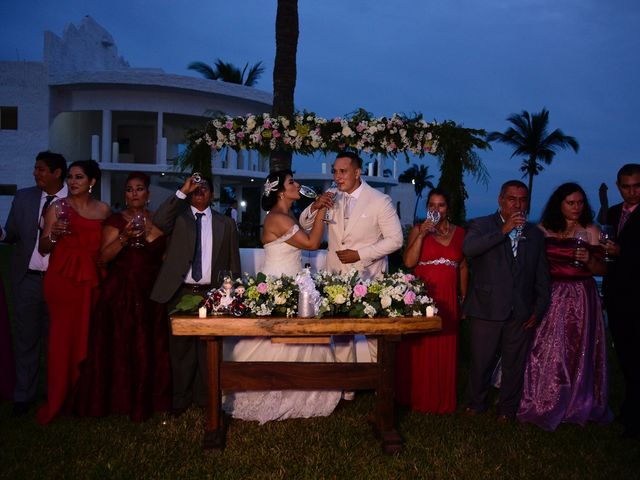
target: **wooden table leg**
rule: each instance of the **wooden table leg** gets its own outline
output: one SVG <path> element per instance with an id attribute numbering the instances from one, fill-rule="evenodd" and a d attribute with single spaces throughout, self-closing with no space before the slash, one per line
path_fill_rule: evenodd
<path id="1" fill-rule="evenodd" d="M 386 453 L 395 453 L 400 451 L 403 447 L 403 442 L 395 427 L 395 356 L 396 346 L 399 338 L 386 336 L 382 336 L 378 338 L 378 378 L 375 427 L 377 435 L 381 438 L 383 448 Z"/>
<path id="2" fill-rule="evenodd" d="M 221 400 L 220 377 L 220 367 L 222 360 L 222 337 L 206 337 L 207 347 L 207 361 L 209 385 L 208 386 L 208 392 L 209 396 L 208 401 L 204 440 L 204 449 L 223 449 L 225 445 L 226 427 L 222 413 Z"/>

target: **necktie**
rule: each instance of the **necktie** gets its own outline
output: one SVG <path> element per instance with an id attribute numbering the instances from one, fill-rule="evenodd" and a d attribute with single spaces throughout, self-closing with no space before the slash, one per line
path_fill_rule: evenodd
<path id="1" fill-rule="evenodd" d="M 40 233 L 41 233 L 44 227 L 44 218 L 47 208 L 56 197 L 55 195 L 47 195 L 46 198 L 45 202 L 42 208 L 40 217 L 39 222 L 39 227 Z"/>
<path id="2" fill-rule="evenodd" d="M 353 198 L 350 194 L 345 194 L 344 210 L 343 215 L 344 213 L 344 221 L 345 225 L 347 224 L 351 213 L 351 210 Z"/>
<path id="3" fill-rule="evenodd" d="M 516 229 L 513 229 L 509 234 L 513 256 L 515 257 L 517 256 L 518 242 L 516 239 Z"/>
<path id="4" fill-rule="evenodd" d="M 623 228 L 630 215 L 631 212 L 627 210 L 623 209 L 622 210 L 621 215 L 618 227 L 618 232 L 617 230 L 618 235 L 619 235 Z"/>
<path id="5" fill-rule="evenodd" d="M 202 276 L 202 256 L 201 227 L 202 217 L 206 214 L 202 213 L 196 213 L 196 239 L 195 250 L 193 259 L 192 264 L 192 276 L 193 280 L 197 281 L 201 280 Z"/>

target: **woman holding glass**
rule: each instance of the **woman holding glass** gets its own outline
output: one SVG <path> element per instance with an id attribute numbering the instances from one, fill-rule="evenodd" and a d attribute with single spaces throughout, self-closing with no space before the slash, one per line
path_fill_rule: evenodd
<path id="1" fill-rule="evenodd" d="M 593 275 L 602 275 L 606 269 L 599 243 L 599 229 L 593 222 L 593 212 L 583 189 L 575 183 L 565 183 L 555 190 L 548 201 L 542 216 L 541 227 L 546 237 L 546 251 L 552 279 L 550 307 L 537 327 L 526 365 L 523 393 L 517 417 L 520 421 L 533 423 L 546 430 L 554 430 L 562 422 L 584 424 L 589 421 L 604 423 L 610 421 L 611 413 L 608 407 L 608 386 L 606 340 L 600 299 Z"/>
<path id="2" fill-rule="evenodd" d="M 448 193 L 437 188 L 430 190 L 427 199 L 427 220 L 411 229 L 403 257 L 404 265 L 414 269 L 415 275 L 425 282 L 428 295 L 433 297 L 442 321 L 442 331 L 436 334 L 406 336 L 398 347 L 396 378 L 396 398 L 400 404 L 410 406 L 414 411 L 439 414 L 451 413 L 456 410 L 457 365 L 458 347 L 458 328 L 460 316 L 460 302 L 466 295 L 468 279 L 467 265 L 462 252 L 464 230 L 451 223 L 448 218 L 450 202 Z"/>
<path id="3" fill-rule="evenodd" d="M 99 263 L 99 254 L 102 235 L 102 222 L 111 213 L 108 205 L 92 198 L 92 192 L 101 175 L 98 163 L 90 159 L 72 162 L 68 169 L 67 180 L 69 196 L 51 205 L 46 212 L 44 228 L 39 241 L 39 251 L 43 254 L 51 253 L 48 269 L 44 279 L 44 296 L 49 308 L 48 373 L 48 387 L 47 402 L 38 409 L 37 418 L 39 423 L 46 424 L 55 418 L 60 411 L 70 409 L 70 397 L 79 376 L 79 366 L 86 356 L 90 318 L 97 296 L 102 272 Z"/>
<path id="4" fill-rule="evenodd" d="M 168 343 L 168 329 L 164 306 L 149 299 L 150 293 L 159 270 L 166 245 L 166 237 L 151 221 L 152 214 L 147 208 L 150 180 L 149 176 L 140 172 L 133 172 L 127 177 L 125 195 L 125 209 L 110 216 L 104 223 L 102 231 L 101 261 L 110 267 L 102 286 L 100 298 L 92 320 L 89 351 L 82 369 L 76 401 L 76 412 L 83 416 L 104 416 L 110 414 L 128 414 L 132 421 L 144 421 L 156 412 L 169 410 L 171 406 L 171 390 Z"/>

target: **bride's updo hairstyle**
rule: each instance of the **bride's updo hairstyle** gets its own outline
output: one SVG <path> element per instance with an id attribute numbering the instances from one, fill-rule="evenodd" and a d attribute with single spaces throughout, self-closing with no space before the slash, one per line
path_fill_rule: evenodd
<path id="1" fill-rule="evenodd" d="M 284 184 L 286 176 L 293 176 L 293 172 L 290 169 L 272 172 L 268 176 L 263 187 L 261 201 L 262 210 L 269 211 L 277 204 L 279 194 L 284 190 Z"/>

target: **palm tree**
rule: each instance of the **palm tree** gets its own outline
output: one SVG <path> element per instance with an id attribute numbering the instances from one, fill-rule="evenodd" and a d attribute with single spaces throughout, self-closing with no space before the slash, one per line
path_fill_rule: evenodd
<path id="1" fill-rule="evenodd" d="M 413 222 L 415 225 L 417 218 L 417 210 L 423 191 L 426 187 L 435 188 L 431 180 L 434 177 L 428 173 L 428 166 L 412 164 L 413 165 L 398 176 L 398 181 L 402 183 L 413 183 L 416 196 L 416 200 L 414 208 Z"/>
<path id="2" fill-rule="evenodd" d="M 276 43 L 276 51 L 273 74 L 273 97 L 272 114 L 276 116 L 281 115 L 291 117 L 294 113 L 294 97 L 297 73 L 297 62 L 296 58 L 299 33 L 298 4 L 297 0 L 278 0 L 275 29 Z M 271 156 L 271 170 L 280 170 L 292 168 L 292 156 L 291 152 L 276 151 Z"/>
<path id="3" fill-rule="evenodd" d="M 550 165 L 558 149 L 566 149 L 570 147 L 577 153 L 580 146 L 574 137 L 565 135 L 560 129 L 555 129 L 548 135 L 549 113 L 544 107 L 541 112 L 532 114 L 525 110 L 520 114 L 512 114 L 507 119 L 513 126 L 508 128 L 505 132 L 492 132 L 487 136 L 488 141 L 498 141 L 515 147 L 512 156 L 525 156 L 520 169 L 523 173 L 523 177 L 528 176 L 528 183 L 530 199 L 532 194 L 533 177 L 539 174 L 544 168 L 540 160 L 546 165 Z"/>
<path id="4" fill-rule="evenodd" d="M 485 141 L 486 132 L 482 130 L 465 128 L 452 121 L 446 121 L 437 126 L 438 146 L 437 154 L 441 173 L 438 186 L 448 192 L 451 198 L 451 205 L 449 205 L 449 218 L 455 223 L 460 224 L 464 223 L 466 216 L 465 201 L 468 197 L 464 181 L 464 175 L 469 174 L 478 182 L 487 185 L 489 177 L 487 170 L 475 149 L 486 150 L 491 148 L 490 144 Z"/>
<path id="5" fill-rule="evenodd" d="M 249 64 L 247 62 L 242 70 L 229 62 L 224 62 L 220 59 L 216 59 L 213 67 L 203 62 L 197 61 L 189 64 L 187 68 L 196 71 L 206 78 L 213 80 L 220 80 L 224 82 L 239 84 L 251 87 L 255 85 L 264 71 L 261 60 L 249 68 Z"/>

